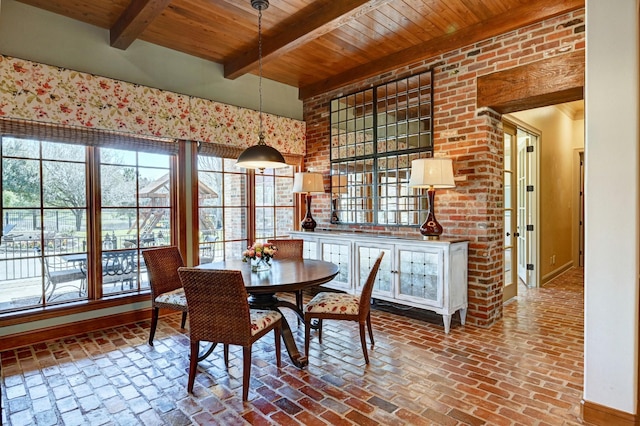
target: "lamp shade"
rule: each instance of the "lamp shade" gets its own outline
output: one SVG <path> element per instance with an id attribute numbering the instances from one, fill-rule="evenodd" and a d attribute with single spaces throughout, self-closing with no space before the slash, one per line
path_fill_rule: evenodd
<path id="1" fill-rule="evenodd" d="M 426 188 L 432 187 L 436 189 L 441 188 L 454 188 L 455 184 L 453 174 L 452 160 L 448 158 L 423 158 L 412 161 L 410 178 L 409 183 L 409 187 Z"/>
<path id="2" fill-rule="evenodd" d="M 267 145 L 259 143 L 244 150 L 238 158 L 236 165 L 239 167 L 251 169 L 272 169 L 286 167 L 287 165 L 284 158 L 280 152 L 274 148 Z"/>
<path id="3" fill-rule="evenodd" d="M 295 173 L 294 177 L 293 188 L 293 193 L 324 193 L 324 188 L 323 177 L 321 173 L 302 172 L 300 173 Z"/>
<path id="4" fill-rule="evenodd" d="M 347 193 L 347 175 L 331 175 L 331 190 L 332 194 L 340 194 Z"/>

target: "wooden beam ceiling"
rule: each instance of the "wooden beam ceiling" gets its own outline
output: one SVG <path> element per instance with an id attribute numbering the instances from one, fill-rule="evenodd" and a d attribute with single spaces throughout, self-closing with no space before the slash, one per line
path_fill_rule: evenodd
<path id="1" fill-rule="evenodd" d="M 315 8 L 311 6 L 301 12 L 300 18 L 292 19 L 296 25 L 286 25 L 274 36 L 263 39 L 262 54 L 263 63 L 276 58 L 283 53 L 294 49 L 341 26 L 346 22 L 388 3 L 393 0 L 342 0 L 328 3 L 324 8 Z M 225 78 L 233 79 L 250 72 L 258 67 L 258 48 L 257 46 L 225 62 Z"/>
<path id="2" fill-rule="evenodd" d="M 585 8 L 583 0 L 285 0 L 272 0 L 262 19 L 262 54 L 263 76 L 267 79 L 297 87 L 301 100 L 404 67 L 432 65 L 438 56 L 556 16 Z M 15 0 L 108 30 L 110 46 L 125 50 L 137 39 L 220 64 L 224 67 L 224 77 L 234 79 L 246 73 L 258 74 L 257 11 L 251 7 L 251 0 Z M 577 12 L 572 26 L 584 20 L 584 13 Z"/>
<path id="3" fill-rule="evenodd" d="M 110 46 L 125 50 L 138 38 L 147 27 L 171 2 L 171 0 L 133 0 L 110 29 Z"/>
<path id="4" fill-rule="evenodd" d="M 304 99 L 342 87 L 351 83 L 381 74 L 392 69 L 429 59 L 462 46 L 472 44 L 531 24 L 546 19 L 584 7 L 584 0 L 569 0 L 561 2 L 554 0 L 543 0 L 532 3 L 528 3 L 518 8 L 512 9 L 502 15 L 493 17 L 478 24 L 458 30 L 450 35 L 442 36 L 389 55 L 372 62 L 351 69 L 345 72 L 299 89 L 299 98 Z"/>

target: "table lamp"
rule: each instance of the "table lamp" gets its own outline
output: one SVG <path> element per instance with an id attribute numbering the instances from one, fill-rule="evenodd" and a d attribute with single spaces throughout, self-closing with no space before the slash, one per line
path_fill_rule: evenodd
<path id="1" fill-rule="evenodd" d="M 301 228 L 305 231 L 313 231 L 316 227 L 316 223 L 311 214 L 311 193 L 324 193 L 324 188 L 323 177 L 321 173 L 302 172 L 294 174 L 293 191 L 295 193 L 302 193 L 306 194 L 306 214 L 301 223 Z"/>
<path id="2" fill-rule="evenodd" d="M 336 223 L 340 221 L 340 220 L 337 214 L 337 203 L 341 193 L 342 194 L 347 193 L 347 175 L 332 175 L 331 178 L 332 209 L 331 223 Z"/>
<path id="3" fill-rule="evenodd" d="M 428 209 L 427 218 L 420 228 L 420 232 L 426 239 L 433 240 L 437 240 L 443 232 L 443 228 L 437 221 L 435 215 L 435 190 L 445 188 L 454 188 L 455 186 L 453 175 L 452 160 L 447 158 L 423 158 L 412 161 L 409 187 L 420 188 L 428 188 Z"/>

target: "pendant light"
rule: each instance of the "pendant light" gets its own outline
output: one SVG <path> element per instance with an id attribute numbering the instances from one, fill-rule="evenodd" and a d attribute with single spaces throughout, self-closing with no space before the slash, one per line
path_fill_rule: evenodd
<path id="1" fill-rule="evenodd" d="M 251 0 L 251 4 L 254 9 L 258 10 L 258 46 L 259 68 L 259 138 L 258 144 L 244 150 L 238 158 L 236 165 L 243 168 L 252 169 L 257 169 L 261 172 L 266 168 L 279 168 L 286 167 L 287 165 L 283 156 L 277 149 L 266 145 L 263 127 L 262 102 L 262 46 L 261 27 L 262 11 L 268 8 L 269 4 L 268 0 Z"/>

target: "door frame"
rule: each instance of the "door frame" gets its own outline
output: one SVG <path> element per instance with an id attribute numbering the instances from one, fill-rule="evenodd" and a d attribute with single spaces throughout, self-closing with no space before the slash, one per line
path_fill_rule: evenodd
<path id="1" fill-rule="evenodd" d="M 572 221 L 572 258 L 574 267 L 584 267 L 584 228 L 585 224 L 584 209 L 584 175 L 585 171 L 584 156 L 584 148 L 574 148 L 573 159 L 572 205 L 574 210 L 578 215 L 577 219 Z"/>

